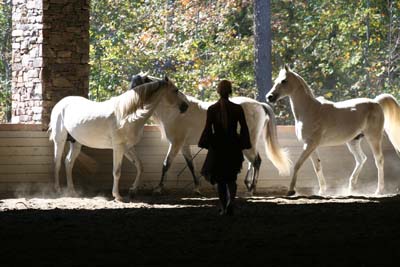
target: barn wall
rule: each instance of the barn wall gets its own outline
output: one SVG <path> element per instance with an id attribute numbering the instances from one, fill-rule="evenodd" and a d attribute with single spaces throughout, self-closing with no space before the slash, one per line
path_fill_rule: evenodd
<path id="1" fill-rule="evenodd" d="M 34 190 L 49 190 L 53 182 L 53 145 L 48 139 L 48 133 L 41 131 L 41 125 L 2 125 L 0 129 L 0 192 L 15 191 L 22 193 Z M 74 175 L 77 186 L 84 189 L 99 190 L 111 190 L 112 178 L 112 150 L 102 150 L 83 148 L 85 153 L 95 160 L 91 162 L 83 156 L 74 169 Z M 144 169 L 142 188 L 150 189 L 157 185 L 161 174 L 162 163 L 168 148 L 167 142 L 160 139 L 160 134 L 156 126 L 146 126 L 144 137 L 137 147 L 138 154 L 143 161 Z M 355 162 L 345 146 L 321 148 L 320 152 L 328 187 L 335 188 L 341 185 L 347 185 L 347 179 L 353 168 Z M 259 182 L 259 191 L 287 187 L 289 183 L 289 177 L 280 177 L 276 170 L 266 158 L 263 151 L 262 156 L 263 160 Z M 190 174 L 187 168 L 178 179 L 177 175 L 185 165 L 183 157 L 179 154 L 171 168 L 166 184 L 167 188 L 171 188 L 190 191 L 193 187 Z M 400 162 L 390 144 L 385 139 L 384 146 L 386 179 L 388 186 L 399 186 Z M 297 159 L 301 151 L 301 146 L 295 137 L 293 127 L 280 126 L 277 131 L 282 146 L 287 147 L 291 153 L 292 160 Z M 375 189 L 376 183 L 376 169 L 369 148 L 364 144 L 368 160 L 360 176 L 360 185 L 372 184 Z M 317 181 L 313 172 L 311 162 L 308 160 L 301 170 L 298 180 L 298 187 L 310 188 L 317 187 Z M 127 189 L 130 185 L 135 174 L 135 167 L 126 159 L 123 164 L 123 174 L 121 180 L 122 189 Z M 195 163 L 200 167 L 205 155 L 204 150 L 195 158 Z M 239 178 L 239 185 L 243 188 L 242 183 L 247 165 L 246 164 Z M 204 180 L 202 186 L 204 190 L 211 188 Z M 90 168 L 84 168 L 83 162 L 89 162 Z M 198 147 L 192 147 L 193 155 L 198 151 Z"/>

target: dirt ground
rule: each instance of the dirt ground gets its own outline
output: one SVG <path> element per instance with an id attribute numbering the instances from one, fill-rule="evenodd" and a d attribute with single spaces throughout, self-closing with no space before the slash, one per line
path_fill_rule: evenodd
<path id="1" fill-rule="evenodd" d="M 217 214 L 216 199 L 210 195 L 202 197 L 178 195 L 158 196 L 145 195 L 136 197 L 134 201 L 123 203 L 116 202 L 103 197 L 71 198 L 45 198 L 41 197 L 21 198 L 5 198 L 0 200 L 0 266 L 119 266 L 123 264 L 130 266 L 252 266 L 256 265 L 269 266 L 399 266 L 400 252 L 400 195 L 394 195 L 377 198 L 360 196 L 348 197 L 281 197 L 277 196 L 243 197 L 238 199 L 235 217 L 222 217 Z"/>

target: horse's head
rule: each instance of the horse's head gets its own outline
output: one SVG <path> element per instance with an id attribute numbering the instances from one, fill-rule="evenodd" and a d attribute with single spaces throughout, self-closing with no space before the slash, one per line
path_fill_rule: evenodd
<path id="1" fill-rule="evenodd" d="M 130 88 L 131 89 L 135 90 L 136 87 L 141 85 L 154 82 L 158 82 L 158 86 L 157 90 L 161 89 L 163 93 L 162 95 L 161 102 L 165 105 L 172 107 L 178 107 L 179 111 L 183 114 L 188 108 L 188 102 L 185 95 L 178 90 L 178 89 L 168 77 L 161 80 L 156 78 L 147 76 L 147 75 L 138 74 L 133 76 L 131 81 Z"/>
<path id="2" fill-rule="evenodd" d="M 273 86 L 266 96 L 267 101 L 271 103 L 274 103 L 279 100 L 287 96 L 291 95 L 293 91 L 296 87 L 296 78 L 295 76 L 290 69 L 289 66 L 285 65 L 285 67 L 281 69 L 278 76 L 275 80 Z"/>

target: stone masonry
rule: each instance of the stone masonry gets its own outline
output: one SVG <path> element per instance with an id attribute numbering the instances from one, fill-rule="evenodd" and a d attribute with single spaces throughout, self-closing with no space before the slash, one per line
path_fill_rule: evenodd
<path id="1" fill-rule="evenodd" d="M 13 72 L 12 87 L 12 123 L 30 123 L 43 124 L 43 129 L 47 128 L 52 107 L 62 98 L 69 95 L 88 96 L 89 63 L 89 12 L 90 0 L 13 0 L 13 22 L 12 41 L 13 57 L 12 68 Z"/>

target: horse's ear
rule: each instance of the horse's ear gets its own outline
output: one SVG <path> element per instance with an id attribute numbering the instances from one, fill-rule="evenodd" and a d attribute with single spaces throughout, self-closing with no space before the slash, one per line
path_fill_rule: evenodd
<path id="1" fill-rule="evenodd" d="M 284 67 L 286 71 L 286 72 L 290 72 L 290 68 L 288 64 L 285 64 Z"/>
<path id="2" fill-rule="evenodd" d="M 136 74 L 138 75 L 133 75 L 131 79 L 130 88 L 128 89 L 133 89 L 138 86 L 143 84 L 144 83 L 142 77 L 141 78 L 140 74 Z"/>
<path id="3" fill-rule="evenodd" d="M 145 82 L 143 83 L 148 83 L 153 81 L 147 76 L 143 76 L 145 77 L 142 77 L 142 80 Z"/>
<path id="4" fill-rule="evenodd" d="M 166 75 L 164 79 L 165 82 L 169 82 L 169 79 Z"/>

